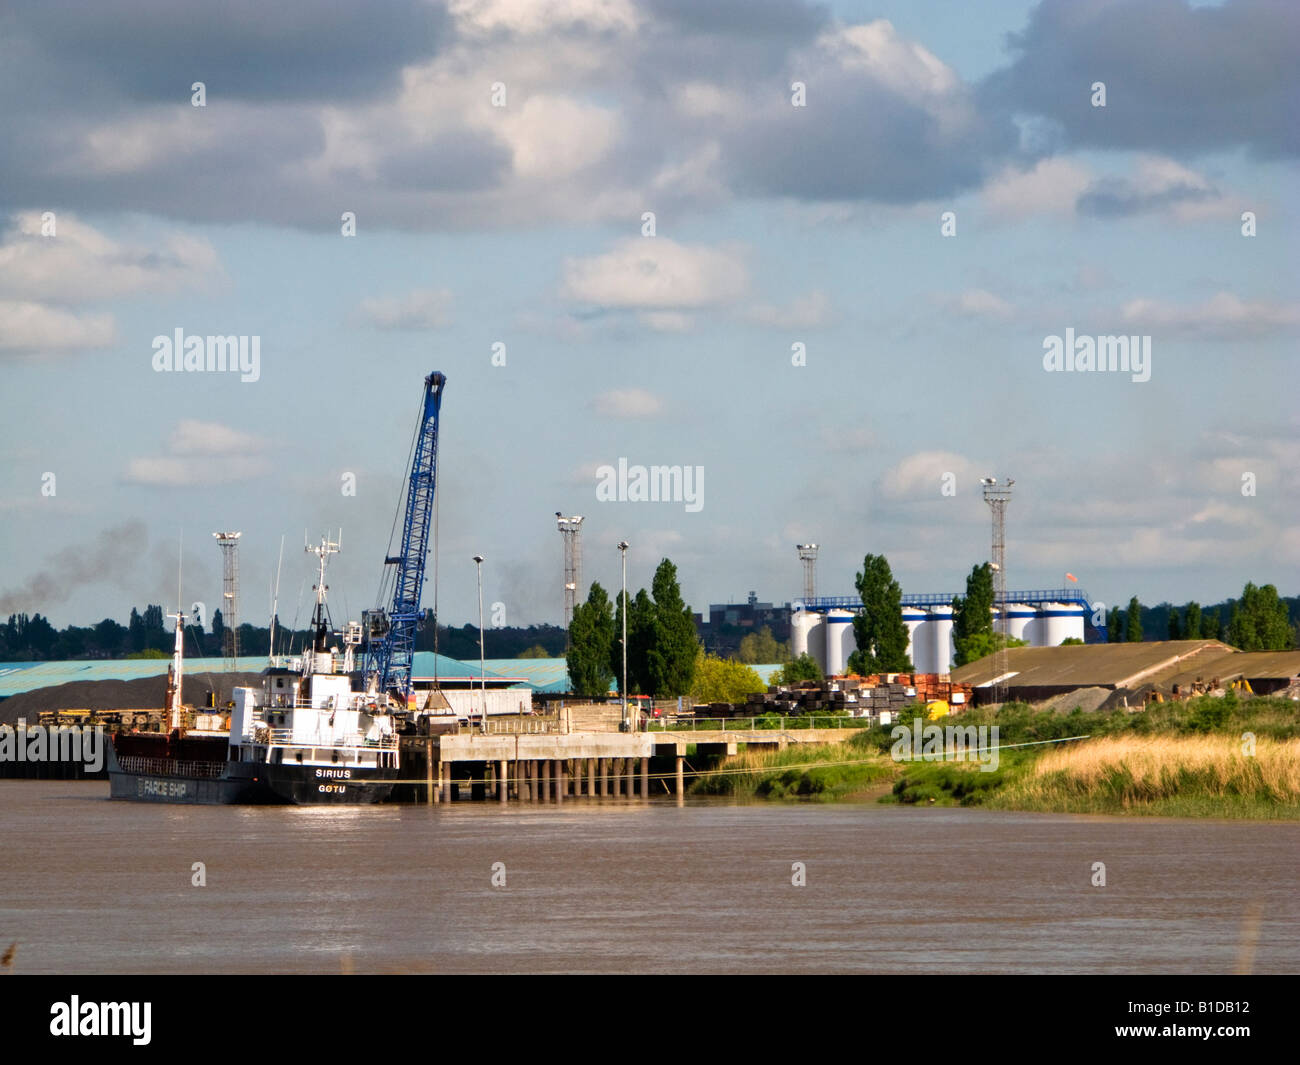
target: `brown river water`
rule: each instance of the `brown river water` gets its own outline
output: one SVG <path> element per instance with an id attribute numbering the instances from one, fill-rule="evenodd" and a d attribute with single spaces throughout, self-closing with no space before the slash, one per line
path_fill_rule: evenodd
<path id="1" fill-rule="evenodd" d="M 1294 972 L 1300 969 L 1300 824 L 1101 817 L 846 805 L 731 804 L 718 801 L 567 800 L 562 806 L 483 803 L 358 808 L 196 807 L 109 802 L 105 782 L 0 781 L 0 950 L 17 941 L 13 971 L 20 973 L 303 973 L 800 972 L 1171 973 Z M 1094 862 L 1105 862 L 1106 887 L 1092 886 Z M 792 885 L 793 863 L 804 863 L 806 886 Z M 196 861 L 205 865 L 206 887 L 192 886 Z M 494 863 L 504 864 L 505 886 L 492 885 Z"/>

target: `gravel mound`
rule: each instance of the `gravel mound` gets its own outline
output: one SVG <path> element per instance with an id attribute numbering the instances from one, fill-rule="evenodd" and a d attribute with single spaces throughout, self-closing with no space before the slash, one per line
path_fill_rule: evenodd
<path id="1" fill-rule="evenodd" d="M 163 675 L 132 680 L 76 681 L 20 693 L 0 702 L 0 724 L 15 724 L 18 717 L 24 717 L 33 725 L 42 712 L 70 709 L 112 710 L 127 709 L 162 709 L 166 698 L 167 676 Z M 207 705 L 210 693 L 216 691 L 218 703 L 229 700 L 232 687 L 260 685 L 260 673 L 201 673 L 184 676 L 183 697 L 185 703 L 200 708 Z"/>

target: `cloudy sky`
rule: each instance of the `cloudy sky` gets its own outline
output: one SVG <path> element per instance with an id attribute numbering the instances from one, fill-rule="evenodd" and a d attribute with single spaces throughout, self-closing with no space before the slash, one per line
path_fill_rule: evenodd
<path id="1" fill-rule="evenodd" d="M 1010 587 L 1055 587 L 1068 569 L 1102 602 L 1222 599 L 1250 579 L 1300 593 L 1297 222 L 1300 6 L 1286 0 L 1041 0 L 800 3 L 795 0 L 386 0 L 382 2 L 103 0 L 81 4 L 11 0 L 0 14 L 0 360 L 6 426 L 0 445 L 0 612 L 40 611 L 61 625 L 124 617 L 131 603 L 174 602 L 177 543 L 184 537 L 185 601 L 219 602 L 220 561 L 212 530 L 242 529 L 244 620 L 262 620 L 282 535 L 287 540 L 280 615 L 291 621 L 306 573 L 302 535 L 344 528 L 332 599 L 354 615 L 375 598 L 425 373 L 447 373 L 441 445 L 441 617 L 456 624 L 476 615 L 473 553 L 485 554 L 485 597 L 513 624 L 560 620 L 563 560 L 554 512 L 585 514 L 585 580 L 617 585 L 617 541 L 627 538 L 633 589 L 668 555 L 692 604 L 800 594 L 796 541 L 820 542 L 819 592 L 847 594 L 864 552 L 885 553 L 906 592 L 954 591 L 990 547 L 980 476 L 1015 477 L 1007 540 Z M 598 500 L 600 466 L 702 466 L 704 504 Z M 156 371 L 154 337 L 257 336 L 256 375 Z M 1048 371 L 1047 337 L 1150 336 L 1150 374 Z"/>

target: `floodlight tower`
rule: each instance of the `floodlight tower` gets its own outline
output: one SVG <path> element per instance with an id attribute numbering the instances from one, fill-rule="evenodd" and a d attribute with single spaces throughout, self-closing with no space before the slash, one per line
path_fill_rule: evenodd
<path id="1" fill-rule="evenodd" d="M 228 672 L 235 672 L 238 653 L 238 548 L 241 531 L 214 532 L 213 536 L 217 539 L 223 555 L 223 615 L 224 627 L 222 652 Z"/>
<path id="2" fill-rule="evenodd" d="M 804 600 L 806 604 L 815 597 L 815 574 L 818 551 L 818 545 L 814 543 L 796 545 L 799 559 L 803 562 L 804 572 Z"/>
<path id="3" fill-rule="evenodd" d="M 998 615 L 998 630 L 1002 635 L 995 661 L 996 677 L 1001 678 L 1006 672 L 1006 651 L 1010 633 L 1007 594 L 1005 558 L 1005 517 L 1006 505 L 1010 502 L 1014 480 L 1009 478 L 1000 484 L 996 478 L 987 477 L 981 480 L 984 501 L 990 506 L 992 514 L 991 566 L 994 580 L 994 605 Z M 1003 686 L 1000 681 L 995 687 L 995 693 Z"/>
<path id="4" fill-rule="evenodd" d="M 581 532 L 582 516 L 565 516 L 560 512 L 556 512 L 557 526 L 564 538 L 565 562 L 565 575 L 564 624 L 566 634 L 571 623 L 581 581 Z"/>

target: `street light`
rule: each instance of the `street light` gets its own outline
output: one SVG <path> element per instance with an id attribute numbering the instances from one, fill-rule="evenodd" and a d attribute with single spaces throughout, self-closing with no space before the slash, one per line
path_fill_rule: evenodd
<path id="1" fill-rule="evenodd" d="M 476 554 L 473 559 L 477 566 L 478 586 L 479 621 L 480 660 L 481 680 L 481 709 L 482 715 L 481 730 L 482 734 L 487 735 L 487 714 L 485 688 L 485 664 L 483 618 L 482 572 L 481 567 L 485 557 Z"/>
<path id="2" fill-rule="evenodd" d="M 626 552 L 630 544 L 626 541 L 620 541 L 617 546 L 621 553 L 622 565 L 622 597 L 623 601 L 622 620 L 622 681 L 621 685 L 622 707 L 622 717 L 626 727 L 630 730 L 627 702 L 627 630 L 628 612 L 626 570 Z"/>

